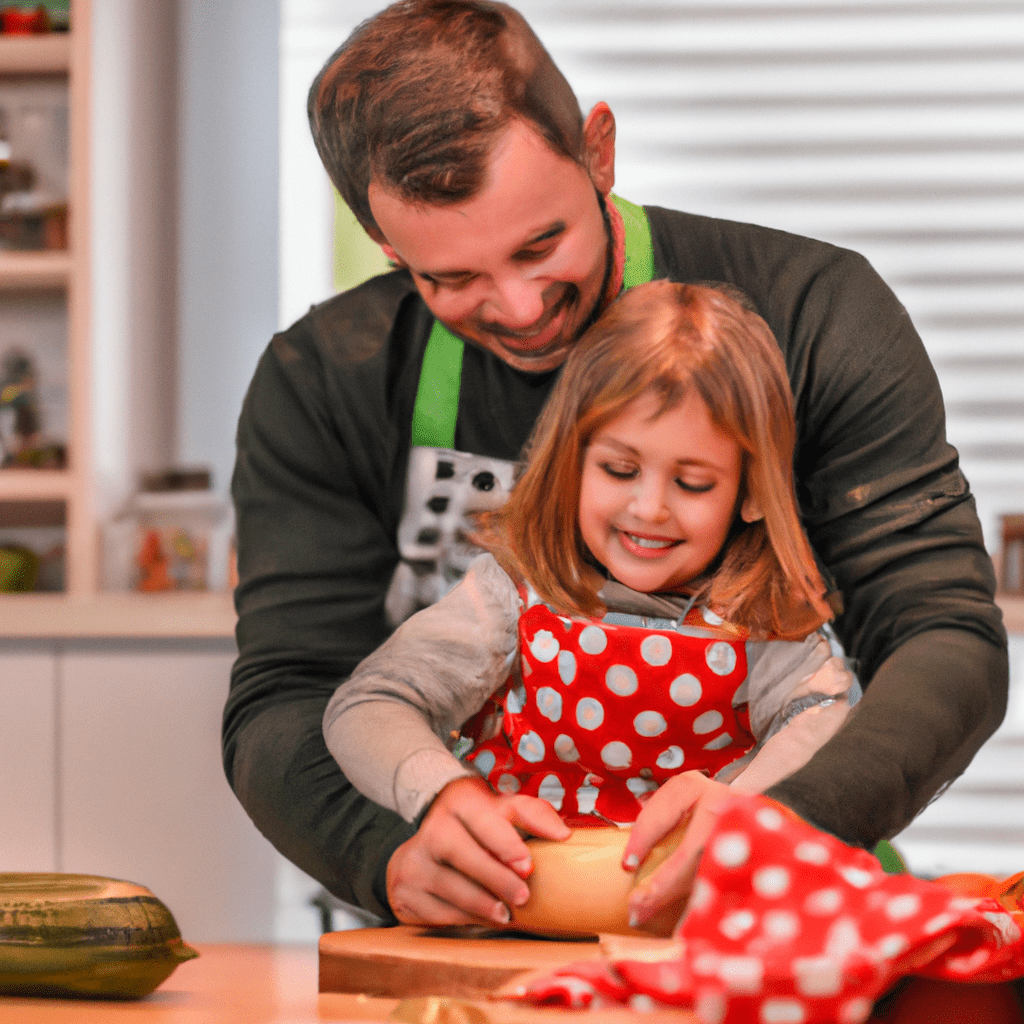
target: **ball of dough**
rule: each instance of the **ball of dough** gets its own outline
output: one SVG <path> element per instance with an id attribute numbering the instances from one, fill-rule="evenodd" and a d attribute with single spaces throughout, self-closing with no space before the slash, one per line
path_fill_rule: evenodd
<path id="1" fill-rule="evenodd" d="M 684 908 L 684 902 L 671 906 L 638 929 L 630 928 L 628 920 L 628 899 L 634 885 L 654 871 L 681 842 L 684 828 L 677 828 L 652 850 L 637 872 L 627 872 L 620 866 L 630 829 L 611 827 L 578 828 L 564 841 L 527 839 L 535 867 L 527 881 L 531 896 L 525 905 L 512 911 L 511 928 L 559 936 L 579 936 L 606 933 L 670 936 Z"/>

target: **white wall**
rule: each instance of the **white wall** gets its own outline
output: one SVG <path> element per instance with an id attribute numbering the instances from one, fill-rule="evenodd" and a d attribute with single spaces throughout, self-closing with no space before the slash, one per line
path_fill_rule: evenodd
<path id="1" fill-rule="evenodd" d="M 277 328 L 278 248 L 278 94 L 279 0 L 217 0 L 216 4 L 179 0 L 178 119 L 179 125 L 177 350 L 178 356 L 175 451 L 180 462 L 211 464 L 216 489 L 226 493 L 233 463 L 235 427 L 241 403 L 258 358 Z"/>
<path id="2" fill-rule="evenodd" d="M 225 493 L 229 484 L 237 413 L 258 357 L 277 327 L 278 247 L 278 0 L 154 3 L 143 0 L 95 0 L 93 51 L 93 189 L 95 437 L 101 512 L 134 486 L 138 472 L 177 463 L 210 465 L 216 490 Z"/>

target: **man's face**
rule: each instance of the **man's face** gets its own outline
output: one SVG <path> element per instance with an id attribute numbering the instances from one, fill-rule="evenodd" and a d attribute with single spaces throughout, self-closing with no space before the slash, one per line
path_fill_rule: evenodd
<path id="1" fill-rule="evenodd" d="M 410 270 L 419 292 L 433 314 L 457 335 L 493 353 L 516 369 L 540 373 L 559 366 L 601 301 L 608 261 L 609 239 L 595 184 L 585 168 L 555 153 L 530 126 L 514 121 L 494 147 L 483 189 L 469 201 L 449 206 L 411 204 L 372 182 L 368 193 L 374 219 L 399 262 Z"/>

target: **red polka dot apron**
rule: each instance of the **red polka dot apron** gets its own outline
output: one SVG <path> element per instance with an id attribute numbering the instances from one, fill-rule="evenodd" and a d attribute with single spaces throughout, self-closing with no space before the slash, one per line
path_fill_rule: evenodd
<path id="1" fill-rule="evenodd" d="M 935 1020 L 995 1024 L 1021 1021 L 1020 1011 L 1013 993 L 984 990 L 1024 976 L 1024 907 L 1020 898 L 964 898 L 942 885 L 905 875 L 887 874 L 873 856 L 812 828 L 789 810 L 762 796 L 736 794 L 722 807 L 700 863 L 690 904 L 672 939 L 641 954 L 583 961 L 531 977 L 509 996 L 538 1004 L 599 1008 L 625 1005 L 639 1010 L 689 1009 L 701 1024 L 862 1024 L 876 1020 L 904 1024 L 935 1024 Z M 966 1008 L 962 1015 L 915 1013 L 915 984 L 894 993 L 907 1007 L 907 1014 L 873 1013 L 875 1001 L 908 974 L 946 983 L 944 1003 Z M 995 1004 L 1009 1007 L 1009 1014 L 991 1012 Z"/>
<path id="2" fill-rule="evenodd" d="M 746 707 L 732 707 L 734 695 L 747 676 L 745 636 L 694 609 L 684 623 L 707 635 L 686 635 L 677 631 L 562 617 L 538 602 L 524 611 L 519 620 L 521 682 L 512 678 L 463 729 L 463 735 L 474 740 L 474 749 L 466 759 L 498 790 L 546 798 L 572 827 L 634 822 L 647 795 L 673 774 L 696 769 L 713 774 L 746 752 L 754 743 Z"/>

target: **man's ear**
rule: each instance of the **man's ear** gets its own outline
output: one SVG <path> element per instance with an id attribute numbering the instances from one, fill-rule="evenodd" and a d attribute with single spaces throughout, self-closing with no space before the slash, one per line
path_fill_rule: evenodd
<path id="1" fill-rule="evenodd" d="M 752 496 L 748 495 L 743 501 L 741 506 L 740 515 L 744 522 L 749 523 L 753 523 L 763 519 L 764 515 L 756 499 Z"/>
<path id="2" fill-rule="evenodd" d="M 399 267 L 405 267 L 405 264 L 392 247 L 387 241 L 380 229 L 374 226 L 367 225 L 363 225 L 364 229 L 369 237 L 380 247 L 386 258 L 393 264 Z"/>
<path id="3" fill-rule="evenodd" d="M 592 181 L 600 194 L 607 197 L 614 184 L 615 140 L 616 129 L 614 115 L 606 102 L 596 103 L 584 121 L 583 130 L 584 162 Z"/>
<path id="4" fill-rule="evenodd" d="M 382 235 L 381 239 L 378 243 L 387 260 L 394 265 L 401 268 L 405 268 L 406 264 L 390 245 L 384 240 Z"/>

